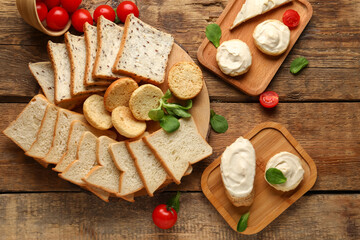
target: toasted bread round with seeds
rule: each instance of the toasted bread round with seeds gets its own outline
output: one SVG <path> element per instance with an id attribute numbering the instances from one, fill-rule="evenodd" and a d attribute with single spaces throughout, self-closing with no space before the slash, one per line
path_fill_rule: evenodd
<path id="1" fill-rule="evenodd" d="M 171 67 L 168 77 L 168 84 L 171 91 L 177 98 L 184 100 L 191 99 L 197 96 L 200 92 L 203 86 L 203 77 L 201 69 L 193 62 L 179 62 Z"/>
<path id="2" fill-rule="evenodd" d="M 129 105 L 131 111 L 134 116 L 137 120 L 151 120 L 148 114 L 150 110 L 158 107 L 160 98 L 164 95 L 161 89 L 151 84 L 145 84 L 136 89 L 132 94 L 130 98 Z"/>
<path id="3" fill-rule="evenodd" d="M 112 112 L 116 107 L 121 106 L 129 106 L 129 101 L 130 97 L 134 90 L 138 89 L 138 85 L 136 81 L 131 78 L 120 78 L 111 84 L 106 91 L 104 97 L 104 101 L 105 107 L 107 111 Z"/>
<path id="4" fill-rule="evenodd" d="M 104 98 L 99 95 L 95 94 L 93 95 L 92 95 L 86 99 L 83 105 L 83 112 L 86 119 L 93 127 L 98 129 L 100 130 L 104 130 L 108 129 L 112 127 L 111 114 L 105 109 L 104 102 Z"/>
<path id="5" fill-rule="evenodd" d="M 111 116 L 113 124 L 115 128 L 121 135 L 126 137 L 129 138 L 135 138 L 139 136 L 145 132 L 146 128 L 146 122 L 144 121 L 140 121 L 134 118 L 129 108 L 124 106 L 119 106 L 113 110 Z"/>

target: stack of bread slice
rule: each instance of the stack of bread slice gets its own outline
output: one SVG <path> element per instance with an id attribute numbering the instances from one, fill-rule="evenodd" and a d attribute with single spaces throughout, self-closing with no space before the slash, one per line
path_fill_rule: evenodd
<path id="1" fill-rule="evenodd" d="M 211 155 L 212 149 L 199 133 L 192 117 L 188 119 L 180 119 L 180 128 L 172 133 L 167 133 L 162 128 L 151 134 L 145 134 L 136 140 L 116 141 L 117 135 L 113 130 L 98 130 L 89 125 L 82 114 L 74 112 L 56 106 L 39 93 L 29 103 L 19 115 L 3 132 L 14 142 L 25 151 L 26 155 L 31 156 L 45 167 L 49 164 L 54 164 L 53 170 L 59 172 L 60 177 L 92 192 L 106 202 L 110 196 L 123 198 L 128 201 L 134 201 L 135 194 L 145 188 L 149 196 L 153 196 L 155 191 L 171 182 L 180 183 L 181 178 L 191 172 L 191 165 Z"/>

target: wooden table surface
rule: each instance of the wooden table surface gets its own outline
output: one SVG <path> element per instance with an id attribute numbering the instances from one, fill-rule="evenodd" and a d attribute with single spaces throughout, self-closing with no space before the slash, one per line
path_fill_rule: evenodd
<path id="1" fill-rule="evenodd" d="M 256 97 L 246 96 L 204 69 L 203 70 L 211 101 L 211 108 L 228 119 L 230 129 L 224 134 L 210 133 L 209 142 L 214 150 L 213 156 L 195 165 L 193 174 L 184 178 L 181 185 L 171 185 L 163 192 L 151 197 L 139 197 L 135 203 L 114 200 L 108 203 L 59 178 L 50 168 L 45 169 L 32 159 L 24 155 L 23 151 L 0 133 L 0 239 L 92 239 L 297 239 L 360 239 L 360 21 L 360 0 L 310 0 L 314 10 L 312 19 L 268 87 L 280 95 L 280 103 L 276 108 L 268 111 L 261 107 Z M 244 236 L 233 231 L 204 196 L 200 187 L 200 177 L 205 168 L 220 155 L 226 146 L 258 124 L 267 121 L 275 121 L 284 124 L 317 164 L 318 176 L 315 186 L 260 233 L 250 236 Z M 17 116 L 29 100 L 40 90 L 27 68 L 28 62 L 47 60 L 46 43 L 50 39 L 56 42 L 64 41 L 62 37 L 51 38 L 28 26 L 19 16 L 14 1 L 0 0 L 0 80 L 0 128 L 1 132 Z M 204 30 L 207 24 L 214 22 L 227 4 L 227 0 L 137 0 L 141 19 L 158 28 L 170 32 L 196 62 L 196 51 L 205 36 Z M 177 223 L 171 230 L 160 230 L 152 223 L 151 214 L 156 205 L 166 202 L 177 190 L 181 191 L 181 206 Z M 296 76 L 290 75 L 289 68 L 292 59 L 304 55 L 309 61 L 309 66 Z M 87 6 L 105 3 L 116 6 L 118 1 L 84 0 Z"/>

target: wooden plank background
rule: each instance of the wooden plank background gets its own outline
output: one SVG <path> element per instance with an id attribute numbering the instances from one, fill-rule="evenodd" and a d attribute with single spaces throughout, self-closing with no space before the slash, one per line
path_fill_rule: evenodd
<path id="1" fill-rule="evenodd" d="M 214 149 L 214 155 L 195 165 L 193 174 L 184 178 L 181 185 L 171 185 L 153 198 L 141 197 L 133 204 L 115 200 L 105 203 L 75 186 L 61 179 L 50 169 L 45 169 L 32 159 L 25 156 L 19 148 L 0 133 L 0 239 L 98 239 L 235 239 L 239 238 L 252 239 L 360 239 L 360 121 L 360 1 L 344 0 L 310 0 L 315 12 L 312 19 L 267 89 L 276 91 L 280 97 L 280 103 L 275 109 L 267 110 L 261 107 L 256 97 L 246 96 L 207 71 L 203 70 L 211 101 L 211 108 L 228 119 L 230 129 L 224 134 L 210 133 L 209 142 Z M 242 236 L 231 229 L 202 194 L 200 186 L 200 178 L 203 171 L 222 151 L 238 137 L 265 120 L 283 123 L 314 160 L 318 170 L 318 178 L 314 188 L 260 233 L 252 236 Z M 1 115 L 0 130 L 4 129 L 17 115 L 25 105 L 40 89 L 27 68 L 28 62 L 47 60 L 46 44 L 49 39 L 62 43 L 62 37 L 50 38 L 27 25 L 19 16 L 14 1 L 0 0 L 0 80 L 0 109 Z M 197 49 L 205 36 L 204 30 L 207 24 L 215 21 L 227 4 L 227 0 L 136 0 L 142 20 L 174 35 L 176 42 L 186 49 L 195 61 Z M 175 227 L 169 230 L 158 229 L 152 222 L 151 213 L 155 206 L 165 201 L 178 190 L 182 192 L 179 219 Z M 289 71 L 290 62 L 298 56 L 305 56 L 311 64 L 298 75 L 294 77 Z M 83 6 L 91 10 L 104 3 L 116 7 L 119 1 L 83 0 Z"/>

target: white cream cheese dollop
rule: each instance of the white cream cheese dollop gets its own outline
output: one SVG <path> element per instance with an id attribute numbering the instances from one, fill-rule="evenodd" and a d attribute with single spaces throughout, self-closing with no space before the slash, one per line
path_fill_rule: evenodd
<path id="1" fill-rule="evenodd" d="M 235 142 L 228 146 L 222 155 L 221 160 L 220 166 L 222 179 L 225 187 L 230 194 L 234 197 L 246 197 L 252 192 L 253 188 L 255 175 L 256 161 L 255 151 L 250 141 L 240 136 Z"/>
<path id="2" fill-rule="evenodd" d="M 288 48 L 290 41 L 290 31 L 288 27 L 280 21 L 271 19 L 263 22 L 257 25 L 253 33 L 253 37 L 257 47 L 263 52 L 270 55 L 279 55 L 283 53 Z"/>
<path id="3" fill-rule="evenodd" d="M 252 58 L 250 50 L 247 44 L 240 40 L 236 39 L 233 39 L 228 41 L 223 42 L 217 49 L 216 59 L 219 67 L 222 72 L 227 75 L 234 76 L 238 76 L 247 72 L 250 67 L 252 63 Z"/>
<path id="4" fill-rule="evenodd" d="M 291 153 L 287 152 L 280 152 L 272 157 L 268 162 L 266 166 L 266 171 L 270 168 L 276 168 L 280 170 L 284 175 L 287 179 L 285 183 L 279 184 L 269 184 L 275 188 L 275 189 L 283 191 L 289 191 L 295 189 L 299 184 L 302 181 L 304 173 L 304 169 L 302 167 L 300 159 L 295 155 Z M 265 179 L 266 181 L 266 177 L 265 175 Z"/>
<path id="5" fill-rule="evenodd" d="M 237 15 L 235 19 L 231 28 L 232 29 L 241 23 L 256 16 L 260 15 L 271 10 L 272 9 L 280 6 L 288 2 L 293 1 L 291 0 L 246 0 L 246 1 L 243 5 L 240 11 Z"/>

